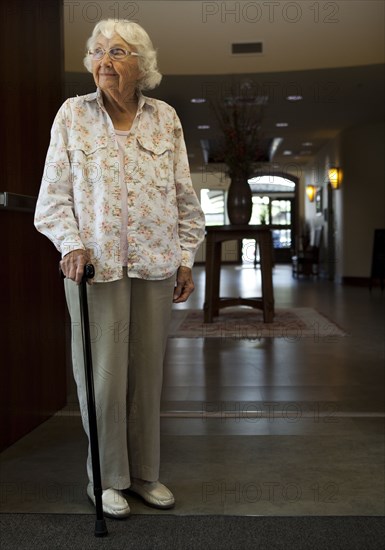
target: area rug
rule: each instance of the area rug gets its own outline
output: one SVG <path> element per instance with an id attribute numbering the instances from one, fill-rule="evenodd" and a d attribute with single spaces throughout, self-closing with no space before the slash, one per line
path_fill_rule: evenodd
<path id="1" fill-rule="evenodd" d="M 273 323 L 263 323 L 263 311 L 242 306 L 234 307 L 221 309 L 219 316 L 214 318 L 213 323 L 204 323 L 203 310 L 173 310 L 171 327 L 169 335 L 170 338 L 223 338 L 236 340 L 241 339 L 254 340 L 264 338 L 282 338 L 294 341 L 306 337 L 315 339 L 313 340 L 328 338 L 329 342 L 332 338 L 346 336 L 345 332 L 334 323 L 312 308 L 302 308 L 276 309 Z"/>

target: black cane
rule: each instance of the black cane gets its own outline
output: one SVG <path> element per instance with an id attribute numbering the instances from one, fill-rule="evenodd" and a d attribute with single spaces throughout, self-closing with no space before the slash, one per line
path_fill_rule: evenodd
<path id="1" fill-rule="evenodd" d="M 93 264 L 87 264 L 79 287 L 79 295 L 82 335 L 85 373 L 86 377 L 86 387 L 89 428 L 94 491 L 96 511 L 95 532 L 96 537 L 106 536 L 108 533 L 104 517 L 102 501 L 102 488 L 100 468 L 100 462 L 98 440 L 97 423 L 94 388 L 92 358 L 90 336 L 90 331 L 87 292 L 87 279 L 93 278 L 95 273 Z"/>

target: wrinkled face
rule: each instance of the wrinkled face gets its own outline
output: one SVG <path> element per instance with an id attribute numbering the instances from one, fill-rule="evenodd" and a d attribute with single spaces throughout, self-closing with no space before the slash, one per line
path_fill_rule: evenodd
<path id="1" fill-rule="evenodd" d="M 107 92 L 118 91 L 123 94 L 131 92 L 136 89 L 138 81 L 140 78 L 140 71 L 138 65 L 138 58 L 135 56 L 127 56 L 118 61 L 111 59 L 106 52 L 102 59 L 96 60 L 92 60 L 92 71 L 95 83 L 102 91 Z M 100 48 L 107 50 L 118 47 L 130 51 L 136 51 L 134 47 L 125 42 L 117 33 L 110 40 L 102 35 L 99 36 L 92 50 Z"/>

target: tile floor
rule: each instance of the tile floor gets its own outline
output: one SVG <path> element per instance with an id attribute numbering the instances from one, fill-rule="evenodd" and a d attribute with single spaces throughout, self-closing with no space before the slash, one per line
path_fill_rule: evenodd
<path id="1" fill-rule="evenodd" d="M 162 457 L 161 478 L 174 492 L 177 502 L 172 514 L 299 515 L 384 515 L 384 294 L 376 287 L 371 292 L 366 288 L 346 287 L 323 280 L 292 280 L 290 266 L 276 266 L 274 270 L 274 286 L 276 307 L 313 307 L 344 329 L 348 336 L 323 339 L 301 338 L 296 340 L 268 339 L 254 341 L 210 339 L 169 339 L 166 355 L 161 427 L 162 435 Z M 87 443 L 83 433 L 73 388 L 70 383 L 68 406 L 28 435 L 3 452 L 1 456 L 0 503 L 2 512 L 92 513 L 93 509 L 86 496 L 85 456 Z M 256 295 L 260 284 L 258 271 L 251 267 L 226 266 L 222 271 L 222 295 Z M 203 266 L 194 267 L 196 291 L 187 304 L 175 307 L 201 308 L 203 303 L 205 278 Z M 129 497 L 132 513 L 155 513 L 133 497 Z"/>

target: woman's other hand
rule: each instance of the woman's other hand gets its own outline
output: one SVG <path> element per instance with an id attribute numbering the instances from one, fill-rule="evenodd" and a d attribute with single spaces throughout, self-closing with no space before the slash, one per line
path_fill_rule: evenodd
<path id="1" fill-rule="evenodd" d="M 78 249 L 72 251 L 63 257 L 60 263 L 61 270 L 67 279 L 73 280 L 76 284 L 80 284 L 83 276 L 84 270 L 84 266 L 88 263 L 89 259 L 88 255 L 86 251 L 82 249 Z"/>
<path id="2" fill-rule="evenodd" d="M 185 302 L 194 290 L 195 286 L 192 277 L 192 270 L 189 268 L 184 266 L 180 266 L 177 271 L 176 284 L 174 291 L 173 302 L 178 303 Z"/>

